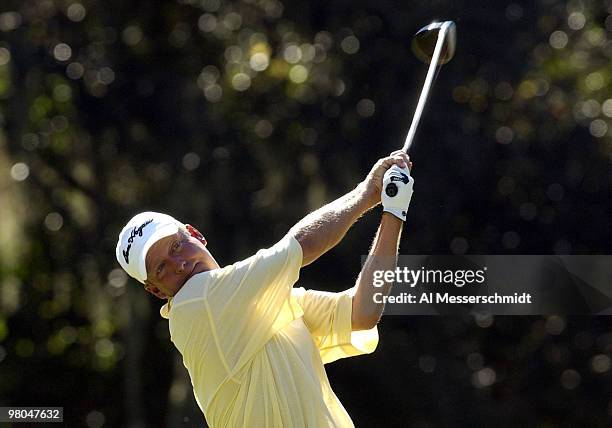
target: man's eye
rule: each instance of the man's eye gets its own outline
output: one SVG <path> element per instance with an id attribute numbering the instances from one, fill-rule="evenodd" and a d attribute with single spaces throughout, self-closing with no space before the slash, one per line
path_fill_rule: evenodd
<path id="1" fill-rule="evenodd" d="M 179 249 L 181 245 L 181 241 L 180 240 L 175 242 L 174 243 L 172 249 L 174 251 L 178 250 Z"/>
<path id="2" fill-rule="evenodd" d="M 161 264 L 159 264 L 156 272 L 158 276 L 162 271 L 164 266 L 164 265 L 162 262 Z"/>

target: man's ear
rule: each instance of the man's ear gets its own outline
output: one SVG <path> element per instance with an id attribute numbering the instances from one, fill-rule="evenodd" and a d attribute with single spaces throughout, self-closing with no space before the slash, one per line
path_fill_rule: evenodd
<path id="1" fill-rule="evenodd" d="M 146 291 L 160 299 L 165 300 L 167 299 L 167 296 L 160 290 L 155 286 L 152 285 L 148 283 L 145 283 L 145 287 L 144 287 Z"/>
<path id="2" fill-rule="evenodd" d="M 186 224 L 187 231 L 191 234 L 190 235 L 199 240 L 205 245 L 207 245 L 207 242 L 203 235 L 199 232 L 196 228 L 189 224 Z"/>

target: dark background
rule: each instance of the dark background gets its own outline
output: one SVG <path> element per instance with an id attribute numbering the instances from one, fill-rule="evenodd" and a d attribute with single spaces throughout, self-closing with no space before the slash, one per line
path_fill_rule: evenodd
<path id="1" fill-rule="evenodd" d="M 115 240 L 123 224 L 138 211 L 161 210 L 200 228 L 221 265 L 229 264 L 277 241 L 300 217 L 355 187 L 377 159 L 401 147 L 427 70 L 410 51 L 411 36 L 432 20 L 455 19 L 458 35 L 456 57 L 442 69 L 431 93 L 411 154 L 414 163 L 415 191 L 401 245 L 402 254 L 609 254 L 611 249 L 612 118 L 612 3 L 608 1 L 331 1 L 223 0 L 142 1 L 2 0 L 0 8 L 0 406 L 64 406 L 66 426 L 93 427 L 203 426 L 203 418 L 193 400 L 190 382 L 157 309 L 162 305 L 122 272 L 114 259 Z M 611 378 L 612 324 L 608 316 L 558 316 L 538 317 L 385 317 L 379 327 L 381 339 L 375 354 L 342 361 L 327 366 L 332 385 L 358 427 L 443 426 L 604 426 L 612 424 Z M 338 247 L 302 272 L 299 286 L 336 291 L 352 287 L 381 215 L 379 208 L 365 216 Z"/>

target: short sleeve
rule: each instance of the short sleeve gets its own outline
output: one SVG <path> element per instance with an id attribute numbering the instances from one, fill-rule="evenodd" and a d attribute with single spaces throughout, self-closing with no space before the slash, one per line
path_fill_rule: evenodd
<path id="1" fill-rule="evenodd" d="M 290 299 L 292 287 L 299 277 L 302 260 L 301 246 L 293 236 L 287 236 L 273 246 L 259 251 L 250 258 L 216 271 L 211 271 L 210 283 L 205 288 L 204 302 L 214 338 L 230 372 L 234 371 L 250 358 L 279 330 L 302 315 L 301 308 Z"/>
<path id="2" fill-rule="evenodd" d="M 295 288 L 292 293 L 304 312 L 303 319 L 313 338 L 319 350 L 323 363 L 328 363 L 342 358 L 371 353 L 376 349 L 378 342 L 378 332 L 376 326 L 370 330 L 358 331 L 352 331 L 352 298 L 354 294 L 354 289 L 350 289 L 340 293 L 335 293 L 313 290 L 306 290 L 302 288 Z"/>

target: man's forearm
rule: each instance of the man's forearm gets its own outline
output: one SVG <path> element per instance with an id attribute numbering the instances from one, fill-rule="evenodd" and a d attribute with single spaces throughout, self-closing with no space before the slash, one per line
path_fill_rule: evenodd
<path id="1" fill-rule="evenodd" d="M 291 229 L 289 233 L 293 235 L 301 245 L 303 253 L 303 261 L 302 266 L 308 265 L 337 244 L 356 221 L 362 215 L 376 204 L 375 200 L 368 194 L 364 185 L 360 184 L 352 191 L 306 216 Z"/>
<path id="2" fill-rule="evenodd" d="M 397 263 L 397 257 L 399 242 L 403 225 L 403 221 L 392 215 L 385 212 L 366 261 L 357 280 L 357 289 L 353 298 L 352 325 L 354 330 L 370 329 L 376 325 L 380 318 L 384 309 L 384 303 L 376 303 L 374 299 L 374 293 L 380 293 L 386 297 L 389 293 L 393 283 L 385 281 L 381 287 L 373 287 L 373 276 L 375 271 L 395 270 Z"/>

